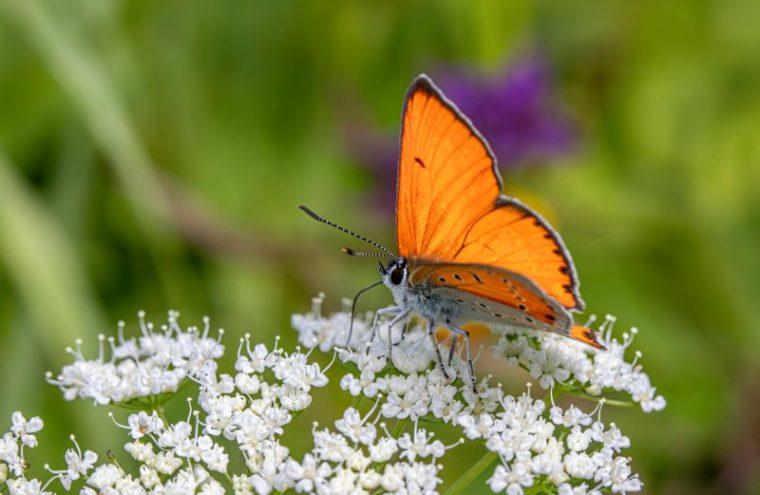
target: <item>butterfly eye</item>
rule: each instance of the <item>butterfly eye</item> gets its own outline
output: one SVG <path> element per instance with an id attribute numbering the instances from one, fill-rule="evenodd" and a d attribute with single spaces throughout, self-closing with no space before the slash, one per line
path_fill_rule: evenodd
<path id="1" fill-rule="evenodd" d="M 392 270 L 390 277 L 391 284 L 398 285 L 403 281 L 404 275 L 404 270 L 401 268 L 397 267 Z"/>

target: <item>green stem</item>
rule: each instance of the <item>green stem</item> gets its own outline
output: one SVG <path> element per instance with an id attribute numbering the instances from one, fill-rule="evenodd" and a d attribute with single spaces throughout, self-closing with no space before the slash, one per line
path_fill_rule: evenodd
<path id="1" fill-rule="evenodd" d="M 230 489 L 233 489 L 234 487 L 234 483 L 231 476 L 226 472 L 224 472 L 223 475 L 229 484 Z"/>
<path id="2" fill-rule="evenodd" d="M 607 398 L 602 396 L 595 396 L 581 392 L 569 392 L 566 394 L 577 397 L 596 402 L 600 402 L 604 398 L 604 404 L 615 407 L 631 407 L 635 406 L 635 402 L 629 401 L 619 400 Z"/>
<path id="3" fill-rule="evenodd" d="M 568 395 L 596 402 L 601 401 L 604 397 L 605 404 L 616 407 L 632 407 L 636 405 L 633 401 L 629 401 L 607 398 L 602 395 L 594 396 L 583 391 L 582 387 L 578 386 L 571 386 L 560 384 L 555 389 L 555 394 L 554 399 L 557 399 L 563 395 Z"/>
<path id="4" fill-rule="evenodd" d="M 167 426 L 171 423 L 166 416 L 165 411 L 162 405 L 156 405 L 158 406 L 154 409 L 156 412 L 158 417 L 163 421 L 165 426 Z"/>
<path id="5" fill-rule="evenodd" d="M 394 438 L 398 438 L 402 432 L 408 422 L 408 418 L 404 418 L 397 421 L 390 435 Z"/>
<path id="6" fill-rule="evenodd" d="M 496 453 L 489 451 L 482 456 L 480 460 L 451 485 L 444 495 L 457 495 L 461 493 L 475 481 L 497 458 Z"/>

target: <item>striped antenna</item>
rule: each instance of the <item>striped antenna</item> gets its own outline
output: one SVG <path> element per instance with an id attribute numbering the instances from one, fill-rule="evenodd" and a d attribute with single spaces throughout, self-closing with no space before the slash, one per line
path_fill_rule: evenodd
<path id="1" fill-rule="evenodd" d="M 348 247 L 344 247 L 340 249 L 343 253 L 352 256 L 363 257 L 386 258 L 389 256 L 384 253 L 378 253 L 358 252 Z"/>
<path id="2" fill-rule="evenodd" d="M 311 217 L 316 220 L 339 230 L 363 241 L 385 252 L 390 257 L 395 258 L 396 255 L 386 248 L 378 243 L 367 238 L 359 234 L 345 228 L 331 221 L 326 219 L 303 205 L 299 205 L 299 208 L 309 215 Z M 343 250 L 346 254 L 358 256 L 373 256 L 372 254 L 366 253 L 358 253 L 345 247 Z"/>

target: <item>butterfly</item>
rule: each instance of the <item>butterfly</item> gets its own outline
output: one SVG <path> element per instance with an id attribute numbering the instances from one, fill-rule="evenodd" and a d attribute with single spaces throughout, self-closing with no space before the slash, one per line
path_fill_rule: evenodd
<path id="1" fill-rule="evenodd" d="M 344 252 L 354 255 L 388 257 L 387 265 L 380 264 L 381 281 L 367 288 L 383 284 L 390 289 L 395 304 L 377 311 L 372 326 L 374 335 L 378 317 L 390 317 L 389 328 L 414 316 L 422 317 L 432 338 L 441 370 L 447 376 L 434 330 L 442 326 L 453 334 L 449 362 L 458 337 L 463 337 L 473 386 L 475 381 L 469 346 L 469 334 L 462 326 L 474 322 L 497 325 L 508 325 L 555 333 L 600 349 L 605 349 L 590 329 L 574 323 L 572 313 L 584 310 L 584 304 L 580 296 L 578 277 L 570 255 L 557 232 L 537 213 L 517 200 L 502 195 L 502 182 L 494 155 L 488 143 L 473 125 L 426 75 L 419 75 L 407 92 L 403 111 L 397 186 L 396 219 L 397 255 L 379 244 L 334 223 L 301 206 L 312 217 L 372 244 L 384 253 L 360 253 L 344 247 Z"/>

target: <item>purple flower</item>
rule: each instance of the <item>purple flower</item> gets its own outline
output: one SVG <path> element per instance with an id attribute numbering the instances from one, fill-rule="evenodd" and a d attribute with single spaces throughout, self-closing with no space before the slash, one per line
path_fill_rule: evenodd
<path id="1" fill-rule="evenodd" d="M 563 112 L 554 92 L 550 70 L 547 61 L 535 55 L 519 59 L 498 76 L 480 76 L 461 70 L 447 70 L 436 80 L 444 92 L 474 124 L 490 144 L 501 166 L 512 167 L 535 163 L 559 156 L 572 150 L 577 140 L 577 131 Z"/>
<path id="2" fill-rule="evenodd" d="M 493 76 L 479 75 L 461 67 L 447 67 L 434 72 L 434 80 L 444 92 L 474 124 L 490 144 L 500 166 L 512 168 L 546 161 L 572 151 L 577 141 L 577 129 L 563 111 L 554 90 L 548 62 L 536 55 L 521 57 L 500 74 Z M 349 152 L 371 171 L 377 184 L 373 202 L 382 209 L 392 211 L 395 200 L 395 187 L 398 146 L 398 137 L 383 134 L 365 125 L 360 120 L 344 128 L 344 136 Z"/>

